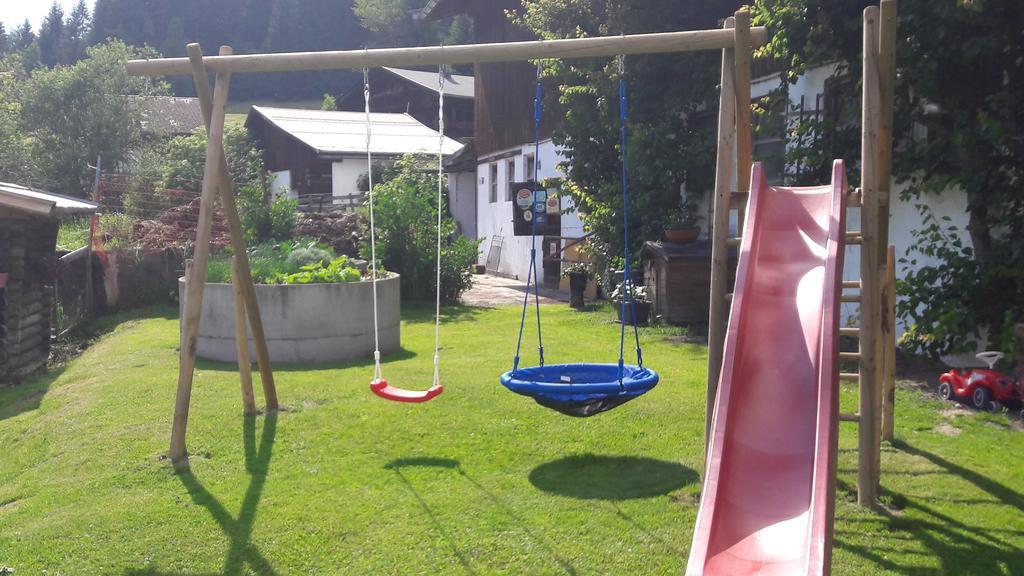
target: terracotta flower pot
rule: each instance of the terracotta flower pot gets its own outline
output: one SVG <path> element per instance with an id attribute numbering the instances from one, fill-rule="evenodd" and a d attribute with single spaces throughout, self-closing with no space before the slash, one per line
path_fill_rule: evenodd
<path id="1" fill-rule="evenodd" d="M 701 230 L 698 226 L 694 228 L 680 229 L 666 229 L 664 233 L 666 240 L 673 243 L 690 243 L 695 241 L 699 235 Z"/>

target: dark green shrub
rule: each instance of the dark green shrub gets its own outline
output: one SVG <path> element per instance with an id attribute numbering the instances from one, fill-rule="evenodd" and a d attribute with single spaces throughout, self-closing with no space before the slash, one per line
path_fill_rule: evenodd
<path id="1" fill-rule="evenodd" d="M 314 246 L 302 247 L 293 249 L 287 256 L 286 261 L 289 265 L 298 268 L 315 264 L 326 265 L 332 261 L 333 256 L 327 251 Z"/>
<path id="2" fill-rule="evenodd" d="M 433 299 L 436 285 L 437 175 L 431 168 L 432 158 L 410 155 L 396 161 L 394 177 L 374 186 L 374 194 L 377 243 L 377 257 L 384 267 L 401 275 L 402 299 L 413 300 Z M 456 301 L 462 293 L 473 285 L 469 267 L 477 261 L 478 241 L 459 235 L 446 203 L 442 204 L 442 257 L 441 298 L 446 301 Z M 369 234 L 365 236 L 361 252 L 364 258 L 370 258 Z"/>

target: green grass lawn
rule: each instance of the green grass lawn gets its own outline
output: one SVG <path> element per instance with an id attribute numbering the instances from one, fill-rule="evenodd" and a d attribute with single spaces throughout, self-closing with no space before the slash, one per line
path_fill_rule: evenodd
<path id="1" fill-rule="evenodd" d="M 237 375 L 231 365 L 205 363 L 196 371 L 189 432 L 191 471 L 177 474 L 165 459 L 177 371 L 178 322 L 172 310 L 155 310 L 105 320 L 117 328 L 62 370 L 0 394 L 0 563 L 22 574 L 680 574 L 687 556 L 700 486 L 704 403 L 705 349 L 666 338 L 673 329 L 644 329 L 645 361 L 661 373 L 662 383 L 652 392 L 609 413 L 583 420 L 562 416 L 504 390 L 496 379 L 510 365 L 519 318 L 517 309 L 447 308 L 442 365 L 446 393 L 426 405 L 389 404 L 368 392 L 372 363 L 278 368 L 278 390 L 285 409 L 277 415 L 243 419 Z M 842 425 L 834 569 L 835 574 L 1024 574 L 1024 434 L 1004 417 L 958 411 L 917 390 L 902 386 L 897 397 L 897 443 L 882 452 L 884 511 L 872 512 L 854 505 L 856 429 Z M 614 361 L 619 332 L 607 308 L 580 314 L 561 306 L 544 308 L 548 361 Z M 384 375 L 396 385 L 419 389 L 430 385 L 433 325 L 427 309 L 406 311 L 401 352 L 387 359 Z M 847 387 L 843 399 L 849 410 L 855 394 Z"/>

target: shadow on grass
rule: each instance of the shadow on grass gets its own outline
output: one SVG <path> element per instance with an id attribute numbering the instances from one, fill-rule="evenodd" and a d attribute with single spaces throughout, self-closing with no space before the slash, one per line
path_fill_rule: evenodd
<path id="1" fill-rule="evenodd" d="M 317 363 L 271 363 L 274 372 L 304 372 L 337 370 L 350 368 L 371 367 L 375 364 L 371 353 L 371 357 L 362 358 L 339 362 Z M 227 372 L 238 373 L 237 363 L 215 361 L 201 359 L 197 361 L 197 369 L 213 372 Z M 382 363 L 392 362 L 411 359 L 417 357 L 417 353 L 400 347 L 399 351 L 382 356 Z M 252 368 L 254 381 L 259 381 L 259 371 L 254 359 Z"/>
<path id="2" fill-rule="evenodd" d="M 952 517 L 926 501 L 883 489 L 878 492 L 881 498 L 892 503 L 892 509 L 882 508 L 877 509 L 888 535 L 882 542 L 874 541 L 868 546 L 850 543 L 843 537 L 844 531 L 836 531 L 835 546 L 860 556 L 882 568 L 904 574 L 1010 574 L 1024 566 L 1024 549 L 1011 543 L 1024 541 L 1024 532 L 1003 526 L 995 528 L 987 527 L 982 523 Z M 1024 510 L 1024 496 L 1011 488 L 974 471 L 967 469 L 940 456 L 897 440 L 893 445 L 908 454 L 926 459 L 944 470 L 936 473 L 959 477 L 1004 504 L 1017 510 Z M 887 540 L 917 540 L 940 564 L 938 571 L 930 567 L 903 565 L 892 558 L 915 553 L 896 546 L 887 545 Z M 845 523 L 878 522 L 872 518 L 847 518 Z M 854 494 L 854 488 L 840 480 L 838 489 Z M 939 500 L 951 503 L 956 507 L 964 507 L 956 498 L 943 499 Z M 860 534 L 860 530 L 847 530 L 848 534 Z M 984 518 L 968 514 L 967 518 Z"/>
<path id="3" fill-rule="evenodd" d="M 551 555 L 567 574 L 574 576 L 578 573 L 573 565 L 558 553 L 552 545 L 542 536 L 533 531 L 522 517 L 518 515 L 510 505 L 466 472 L 458 460 L 435 457 L 396 458 L 385 465 L 385 469 L 393 470 L 412 494 L 431 521 L 435 528 L 442 536 L 446 544 L 457 558 L 467 574 L 477 574 L 465 556 L 460 550 L 450 532 L 441 523 L 437 516 L 402 472 L 402 467 L 434 467 L 454 470 L 497 508 L 513 520 L 526 536 Z"/>
<path id="4" fill-rule="evenodd" d="M 243 437 L 245 456 L 245 467 L 250 479 L 237 518 L 233 516 L 217 498 L 207 490 L 188 467 L 176 474 L 194 503 L 205 508 L 220 527 L 229 540 L 229 547 L 222 571 L 216 573 L 227 576 L 252 573 L 267 576 L 273 576 L 277 574 L 272 565 L 250 541 L 255 522 L 257 510 L 267 476 L 276 432 L 277 413 L 266 414 L 258 446 L 255 433 L 257 417 L 244 418 Z M 131 569 L 124 572 L 126 576 L 143 576 L 183 575 L 185 573 L 163 572 L 147 569 Z"/>
<path id="5" fill-rule="evenodd" d="M 434 302 L 403 302 L 401 320 L 410 324 L 435 323 L 435 313 Z M 477 316 L 487 311 L 487 308 L 473 307 L 460 304 L 448 304 L 442 303 L 440 314 L 442 324 L 463 321 L 475 321 Z"/>
<path id="6" fill-rule="evenodd" d="M 581 499 L 623 500 L 663 495 L 700 480 L 697 472 L 678 463 L 638 457 L 614 456 L 603 456 L 586 454 L 570 456 L 538 466 L 529 475 L 530 482 L 537 488 L 546 492 Z"/>
<path id="7" fill-rule="evenodd" d="M 38 409 L 49 388 L 60 376 L 64 371 L 64 365 L 33 376 L 23 383 L 11 385 L 10 387 L 0 388 L 0 421 L 17 416 L 23 413 Z"/>
<path id="8" fill-rule="evenodd" d="M 177 310 L 167 306 L 152 306 L 120 312 L 106 316 L 102 316 L 75 328 L 52 343 L 50 364 L 46 369 L 36 372 L 17 383 L 0 385 L 0 421 L 7 419 L 38 408 L 49 389 L 63 373 L 68 363 L 80 355 L 97 341 L 125 323 L 151 319 L 177 319 Z"/>

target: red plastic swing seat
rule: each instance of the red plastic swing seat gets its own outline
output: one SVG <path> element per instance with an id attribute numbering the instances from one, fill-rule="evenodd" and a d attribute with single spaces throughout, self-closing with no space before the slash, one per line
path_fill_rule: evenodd
<path id="1" fill-rule="evenodd" d="M 426 402 L 439 395 L 444 391 L 443 386 L 439 383 L 424 391 L 415 391 L 402 389 L 389 385 L 386 379 L 371 380 L 370 387 L 374 394 L 382 398 L 398 402 L 415 403 L 421 403 Z"/>

